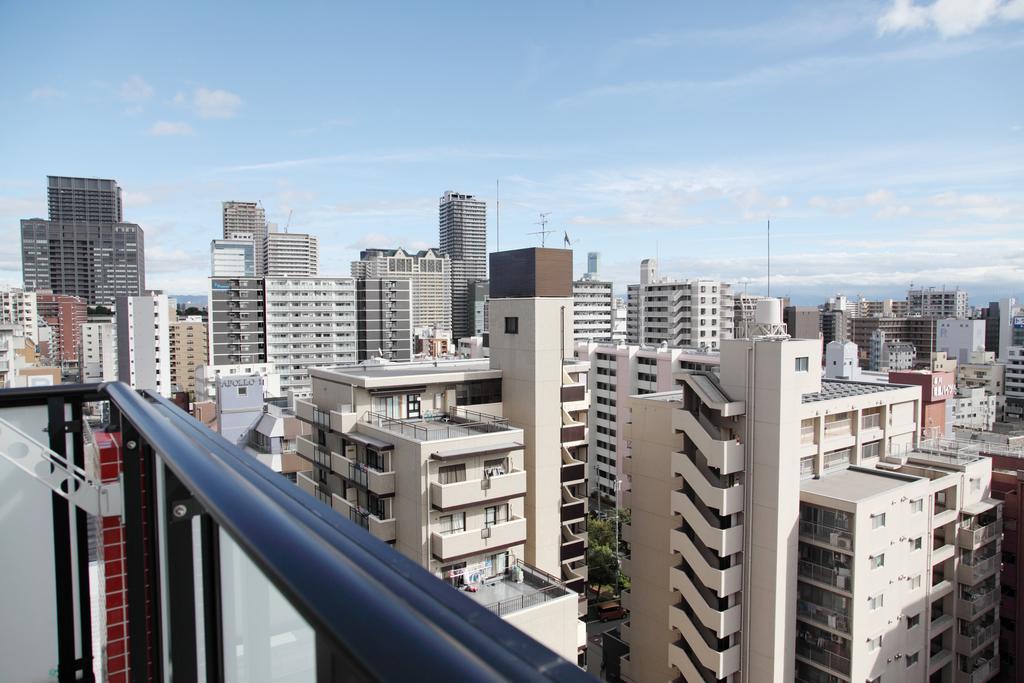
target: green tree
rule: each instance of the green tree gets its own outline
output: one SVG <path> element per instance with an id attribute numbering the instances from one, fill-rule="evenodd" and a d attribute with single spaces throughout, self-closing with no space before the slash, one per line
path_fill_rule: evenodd
<path id="1" fill-rule="evenodd" d="M 603 546 L 610 547 L 614 546 L 615 532 L 614 521 L 606 519 L 599 519 L 591 517 L 588 521 L 588 532 L 589 546 Z"/>
<path id="2" fill-rule="evenodd" d="M 87 307 L 87 314 L 108 315 L 112 314 L 112 310 L 102 305 L 98 305 L 94 307 Z"/>
<path id="3" fill-rule="evenodd" d="M 591 545 L 588 549 L 588 580 L 590 584 L 599 588 L 603 586 L 607 587 L 616 586 L 616 571 L 617 567 L 615 555 L 611 547 L 607 545 Z"/>

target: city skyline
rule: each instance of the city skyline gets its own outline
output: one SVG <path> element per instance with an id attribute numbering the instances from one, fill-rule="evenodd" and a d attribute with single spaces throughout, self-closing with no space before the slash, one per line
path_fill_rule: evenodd
<path id="1" fill-rule="evenodd" d="M 29 37 L 44 25 L 57 46 L 9 76 L 1 139 L 8 165 L 0 176 L 0 218 L 13 238 L 19 219 L 45 216 L 45 175 L 64 174 L 116 179 L 124 191 L 125 214 L 147 231 L 147 286 L 177 294 L 201 294 L 207 287 L 210 240 L 219 237 L 222 201 L 263 201 L 270 221 L 319 236 L 324 276 L 343 277 L 362 248 L 436 248 L 437 200 L 447 190 L 474 194 L 487 201 L 488 251 L 536 245 L 538 213 L 551 212 L 549 246 L 571 238 L 577 276 L 585 271 L 586 251 L 602 252 L 602 277 L 613 281 L 618 295 L 639 278 L 639 259 L 658 256 L 663 276 L 723 279 L 757 294 L 766 292 L 765 221 L 772 217 L 772 293 L 814 304 L 833 294 L 901 297 L 910 285 L 964 287 L 976 306 L 1001 296 L 1020 296 L 1024 155 L 1020 90 L 1011 86 L 1023 51 L 1021 1 L 977 4 L 948 0 L 945 13 L 921 2 L 800 4 L 703 9 L 664 6 L 645 14 L 581 5 L 521 8 L 501 16 L 471 6 L 452 11 L 317 8 L 279 13 L 252 7 L 248 21 L 275 26 L 277 44 L 329 44 L 303 51 L 271 50 L 223 28 L 235 19 L 231 9 L 194 7 L 189 19 L 127 7 L 100 32 L 88 28 L 101 19 L 75 7 L 52 16 L 31 7 L 5 9 L 0 54 L 11 63 L 30 50 Z M 70 48 L 88 50 L 116 30 L 123 49 L 80 66 L 67 60 Z M 20 283 L 20 259 L 13 239 L 0 249 L 0 282 Z M 172 51 L 166 43 L 186 28 L 197 36 L 193 49 Z M 475 100 L 471 108 L 453 108 L 446 80 Z M 463 32 L 459 46 L 439 46 L 433 38 L 444 30 Z M 157 36 L 136 30 L 144 16 L 168 29 Z M 501 241 L 495 219 L 495 181 L 501 179 Z M 361 35 L 358 26 L 384 22 L 390 33 Z M 151 56 L 174 53 L 174 63 Z"/>

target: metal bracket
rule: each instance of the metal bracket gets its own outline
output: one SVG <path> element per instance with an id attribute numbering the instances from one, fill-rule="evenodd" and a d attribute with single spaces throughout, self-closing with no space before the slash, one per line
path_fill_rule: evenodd
<path id="1" fill-rule="evenodd" d="M 104 484 L 91 480 L 83 468 L 76 466 L 65 457 L 44 446 L 32 437 L 15 427 L 5 420 L 0 419 L 0 456 L 20 469 L 58 495 L 92 516 L 121 516 L 123 521 L 123 487 L 121 481 Z"/>
<path id="2" fill-rule="evenodd" d="M 189 498 L 170 502 L 170 513 L 171 523 L 189 521 L 194 517 L 203 513 L 204 511 L 201 505 L 193 497 Z"/>

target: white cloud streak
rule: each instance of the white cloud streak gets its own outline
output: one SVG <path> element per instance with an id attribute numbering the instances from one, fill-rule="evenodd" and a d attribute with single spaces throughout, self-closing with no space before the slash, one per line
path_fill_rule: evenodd
<path id="1" fill-rule="evenodd" d="M 187 136 L 194 135 L 195 131 L 188 123 L 183 122 L 157 121 L 149 128 L 148 133 L 153 136 Z"/>
<path id="2" fill-rule="evenodd" d="M 891 6 L 878 20 L 877 26 L 879 34 L 894 33 L 932 28 L 945 38 L 970 34 L 990 24 L 1024 20 L 1024 0 L 936 0 L 929 4 L 918 4 L 911 0 L 893 0 Z"/>

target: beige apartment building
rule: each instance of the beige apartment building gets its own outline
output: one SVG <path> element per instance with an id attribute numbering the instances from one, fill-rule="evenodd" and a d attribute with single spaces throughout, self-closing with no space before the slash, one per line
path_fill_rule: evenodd
<path id="1" fill-rule="evenodd" d="M 196 368 L 208 365 L 207 332 L 207 324 L 197 320 L 183 320 L 170 323 L 169 328 L 171 384 L 180 390 L 188 392 L 191 398 L 195 401 L 196 383 Z"/>
<path id="2" fill-rule="evenodd" d="M 990 460 L 957 454 L 917 439 L 921 392 L 915 387 L 821 379 L 821 344 L 816 340 L 794 340 L 778 333 L 722 343 L 720 375 L 691 371 L 676 372 L 678 389 L 630 398 L 629 452 L 623 464 L 630 483 L 625 502 L 633 514 L 623 533 L 631 548 L 623 569 L 633 584 L 622 600 L 632 613 L 621 631 L 631 650 L 622 660 L 622 672 L 630 681 L 807 681 L 813 683 L 896 681 L 986 682 L 998 673 L 998 581 L 1000 506 L 989 497 Z"/>
<path id="3" fill-rule="evenodd" d="M 492 302 L 492 320 L 500 321 L 500 331 L 492 332 L 490 359 L 417 363 L 380 363 L 311 370 L 312 399 L 296 402 L 297 416 L 313 425 L 312 437 L 298 439 L 298 452 L 311 466 L 296 477 L 300 486 L 408 556 L 480 602 L 567 658 L 577 658 L 585 644 L 585 630 L 577 612 L 586 581 L 586 527 L 587 363 L 565 356 L 572 353 L 571 251 L 529 249 L 492 255 L 492 274 L 508 282 Z"/>

